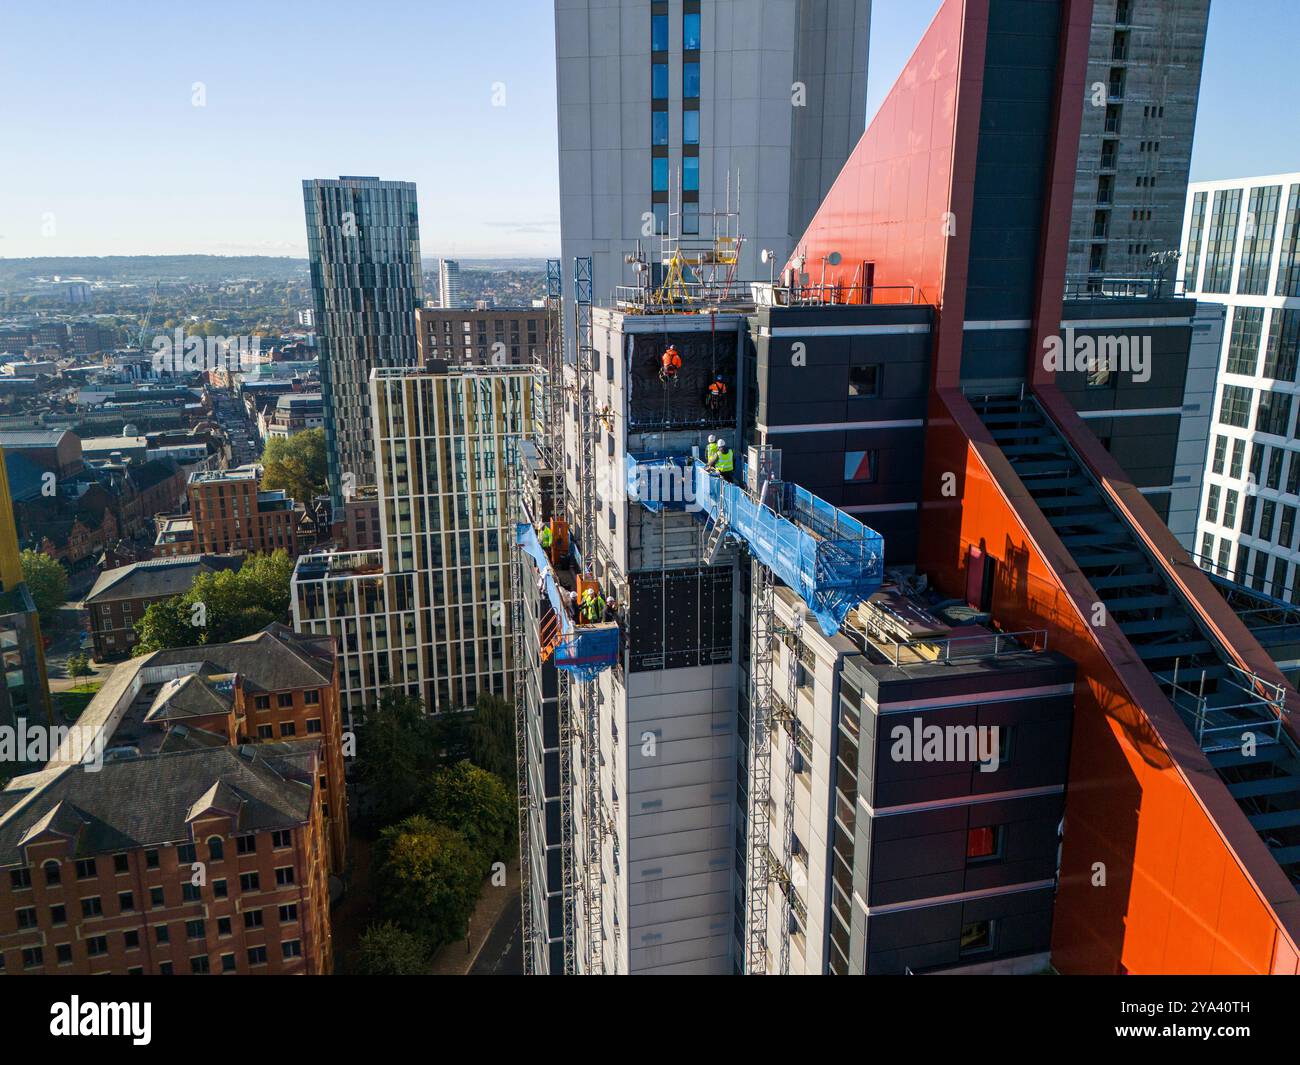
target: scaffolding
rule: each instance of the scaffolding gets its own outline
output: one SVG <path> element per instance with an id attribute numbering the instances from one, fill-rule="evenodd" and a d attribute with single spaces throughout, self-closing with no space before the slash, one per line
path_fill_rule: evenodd
<path id="1" fill-rule="evenodd" d="M 574 318 L 575 322 L 579 462 L 577 470 L 581 556 L 584 576 L 594 579 L 597 538 L 596 525 L 597 506 L 594 447 L 597 430 L 594 396 L 595 373 L 592 326 L 592 257 L 575 258 Z M 579 742 L 584 770 L 584 800 L 583 804 L 585 847 L 585 973 L 598 976 L 603 968 L 603 845 L 606 826 L 600 784 L 600 732 L 599 703 L 594 684 L 588 681 L 579 687 Z"/>
<path id="2" fill-rule="evenodd" d="M 797 754 L 800 736 L 798 709 L 799 672 L 801 667 L 803 611 L 797 602 L 794 607 L 794 616 L 787 643 L 788 657 L 787 685 L 788 702 L 780 716 L 785 732 L 785 761 L 782 838 L 782 910 L 780 930 L 780 975 L 788 975 L 790 970 L 791 926 L 791 912 L 796 890 L 793 880 L 793 824 L 795 812 L 794 792 Z"/>
<path id="3" fill-rule="evenodd" d="M 534 927 L 531 904 L 532 897 L 531 796 L 527 754 L 528 730 L 527 726 L 528 710 L 524 639 L 524 603 L 519 552 L 516 546 L 510 569 L 515 679 L 515 736 L 518 828 L 519 836 L 522 956 L 524 975 L 534 975 Z M 521 499 L 520 470 L 520 456 L 516 450 L 508 465 L 508 485 L 511 499 Z"/>

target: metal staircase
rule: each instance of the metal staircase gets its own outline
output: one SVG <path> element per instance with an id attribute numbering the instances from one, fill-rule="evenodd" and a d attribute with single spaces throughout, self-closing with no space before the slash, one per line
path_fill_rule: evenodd
<path id="1" fill-rule="evenodd" d="M 1170 577 L 1033 397 L 1015 394 L 967 397 L 1097 596 L 1091 624 L 1115 626 L 1128 640 L 1137 655 L 1175 707 L 1227 787 L 1293 883 L 1300 887 L 1300 751 L 1281 725 L 1285 690 L 1241 669 L 1227 649 L 1200 622 L 1198 612 Z"/>

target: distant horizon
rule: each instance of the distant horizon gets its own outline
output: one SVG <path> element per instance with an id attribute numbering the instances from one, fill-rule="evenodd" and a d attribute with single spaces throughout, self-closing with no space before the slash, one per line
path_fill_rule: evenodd
<path id="1" fill-rule="evenodd" d="M 10 13 L 0 47 L 0 94 L 23 105 L 0 111 L 0 138 L 9 150 L 0 183 L 0 260 L 188 255 L 306 259 L 302 179 L 358 173 L 414 182 L 419 190 L 421 243 L 460 261 L 554 257 L 559 246 L 559 188 L 553 7 L 550 0 L 515 0 L 506 34 L 494 10 L 459 9 L 451 19 L 444 4 L 397 4 L 358 23 L 354 4 L 317 0 L 306 19 L 298 5 L 229 0 L 218 8 L 140 0 L 129 9 L 75 1 L 62 5 L 19 5 Z M 1283 0 L 1213 0 L 1190 172 L 1191 181 L 1300 170 L 1300 112 L 1258 103 L 1289 99 L 1290 43 L 1300 36 L 1300 8 Z M 873 116 L 941 4 L 939 0 L 873 0 L 867 79 L 867 116 Z M 399 62 L 406 48 L 437 40 L 437 63 Z M 60 41 L 60 63 L 50 64 L 39 42 Z M 179 62 L 140 62 L 147 56 L 176 57 Z M 357 67 L 356 55 L 379 57 Z"/>

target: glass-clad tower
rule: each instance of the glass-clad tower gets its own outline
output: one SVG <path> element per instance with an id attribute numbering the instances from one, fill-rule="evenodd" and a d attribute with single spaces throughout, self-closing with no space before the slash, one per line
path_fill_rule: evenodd
<path id="1" fill-rule="evenodd" d="M 412 182 L 384 181 L 372 176 L 305 180 L 303 184 L 311 278 L 320 348 L 319 358 L 329 469 L 329 487 L 335 510 L 361 486 L 374 484 L 373 442 L 368 389 L 369 372 L 376 367 L 413 366 L 417 360 L 416 308 L 420 306 L 422 290 L 416 187 Z"/>

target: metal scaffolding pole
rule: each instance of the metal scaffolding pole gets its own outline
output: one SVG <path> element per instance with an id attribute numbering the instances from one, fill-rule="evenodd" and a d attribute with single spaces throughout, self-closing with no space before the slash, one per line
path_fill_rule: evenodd
<path id="1" fill-rule="evenodd" d="M 750 975 L 765 975 L 767 971 L 767 909 L 770 872 L 769 868 L 770 729 L 773 699 L 774 613 L 774 576 L 771 570 L 756 560 L 752 560 L 754 595 L 754 625 L 751 682 L 748 772 L 749 777 L 747 831 L 748 884 L 747 943 L 744 972 Z"/>
<path id="2" fill-rule="evenodd" d="M 577 430 L 579 449 L 578 480 L 580 543 L 584 576 L 596 577 L 595 557 L 597 548 L 596 515 L 597 510 L 594 447 L 596 432 L 592 314 L 592 258 L 575 258 L 574 310 L 579 424 Z M 584 769 L 585 891 L 585 972 L 597 976 L 603 969 L 603 848 L 605 820 L 600 782 L 600 733 L 599 706 L 594 680 L 579 686 L 581 709 L 578 717 Z"/>

